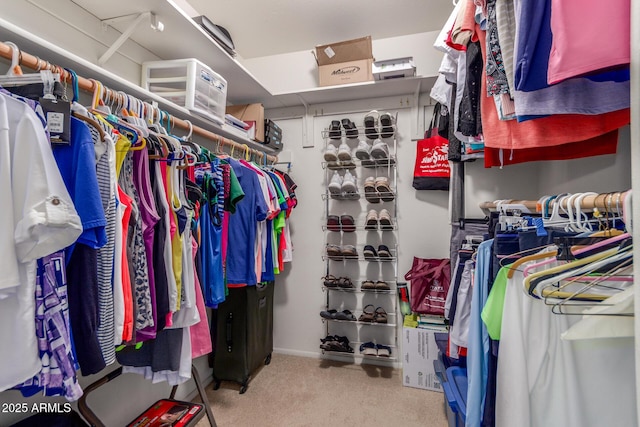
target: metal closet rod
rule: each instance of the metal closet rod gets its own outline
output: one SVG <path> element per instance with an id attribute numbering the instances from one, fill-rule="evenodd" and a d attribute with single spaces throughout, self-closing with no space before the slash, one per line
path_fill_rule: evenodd
<path id="1" fill-rule="evenodd" d="M 234 141 L 224 137 L 171 115 L 170 118 L 171 126 L 179 128 L 188 131 L 192 129 L 193 133 L 214 142 L 226 145 L 237 150 L 241 153 L 245 151 L 248 146 Z M 37 71 L 44 70 L 49 70 L 60 74 L 61 81 L 72 82 L 71 75 L 64 68 L 44 60 L 36 56 L 20 50 L 19 53 L 19 64 Z M 78 84 L 79 88 L 87 92 L 92 93 L 96 90 L 94 81 L 81 76 L 77 76 Z M 13 48 L 5 43 L 0 42 L 0 56 L 9 60 L 12 59 Z M 267 153 L 248 147 L 251 152 L 261 157 Z M 277 156 L 267 155 L 267 161 L 275 164 L 278 160 Z"/>
<path id="2" fill-rule="evenodd" d="M 581 201 L 581 209 L 592 209 L 594 208 L 614 210 L 612 209 L 621 209 L 622 205 L 623 195 L 627 192 L 613 192 L 609 193 L 602 193 L 595 195 L 590 195 L 584 196 Z M 539 206 L 541 200 L 501 200 L 503 201 L 486 202 L 480 203 L 479 206 L 482 209 L 496 209 L 499 204 L 519 204 L 523 205 L 532 211 L 540 211 Z M 560 207 L 565 208 L 567 207 L 567 197 L 561 200 Z M 555 198 L 549 205 L 551 207 L 558 201 Z"/>

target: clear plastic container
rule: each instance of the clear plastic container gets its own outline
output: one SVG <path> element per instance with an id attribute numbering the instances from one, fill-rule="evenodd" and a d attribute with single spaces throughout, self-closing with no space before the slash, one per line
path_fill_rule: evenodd
<path id="1" fill-rule="evenodd" d="M 224 123 L 227 93 L 227 83 L 225 79 L 201 62 L 193 58 L 187 59 L 143 62 L 142 67 L 142 84 L 147 90 L 189 110 L 194 113 L 211 120 L 220 125 Z"/>

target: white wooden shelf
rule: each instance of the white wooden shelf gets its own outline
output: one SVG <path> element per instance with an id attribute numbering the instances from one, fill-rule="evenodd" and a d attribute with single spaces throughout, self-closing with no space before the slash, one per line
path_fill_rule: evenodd
<path id="1" fill-rule="evenodd" d="M 101 20 L 148 11 L 153 12 L 164 25 L 164 32 L 155 32 L 146 25 L 135 31 L 130 38 L 162 59 L 173 59 L 196 58 L 210 67 L 227 80 L 228 86 L 227 100 L 231 104 L 244 104 L 263 101 L 272 97 L 271 93 L 239 62 L 218 45 L 216 41 L 171 0 L 112 0 L 105 2 L 90 0 L 74 0 L 75 3 Z M 131 21 L 112 23 L 113 27 L 122 32 Z"/>
<path id="2" fill-rule="evenodd" d="M 120 90 L 145 101 L 156 101 L 161 109 L 166 111 L 183 119 L 188 119 L 194 124 L 222 136 L 269 154 L 277 152 L 271 148 L 241 136 L 227 129 L 227 125 L 220 126 L 207 119 L 191 113 L 186 109 L 146 90 L 107 70 L 53 44 L 46 40 L 33 35 L 27 31 L 5 20 L 0 17 L 0 40 L 12 41 L 18 45 L 20 49 L 37 56 L 54 64 L 73 69 L 78 75 L 88 78 L 93 78 L 100 81 L 107 86 L 115 90 Z"/>
<path id="3" fill-rule="evenodd" d="M 269 103 L 265 103 L 265 107 L 270 108 L 298 106 L 304 103 L 311 105 L 347 101 L 395 96 L 413 95 L 429 91 L 435 82 L 437 77 L 433 76 L 420 76 L 394 79 L 324 87 L 319 87 L 294 93 L 280 93 L 274 94 L 275 100 Z"/>

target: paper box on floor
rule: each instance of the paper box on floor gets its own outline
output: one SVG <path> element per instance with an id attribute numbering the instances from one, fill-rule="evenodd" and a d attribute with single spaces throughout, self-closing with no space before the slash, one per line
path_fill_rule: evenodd
<path id="1" fill-rule="evenodd" d="M 255 122 L 255 141 L 264 142 L 264 109 L 263 104 L 257 103 L 252 104 L 242 105 L 226 106 L 226 113 L 230 114 L 238 119 L 247 123 L 252 124 Z"/>
<path id="2" fill-rule="evenodd" d="M 367 36 L 362 38 L 344 41 L 331 44 L 316 46 L 315 50 L 315 54 L 318 65 L 320 86 L 327 86 L 362 82 L 369 81 L 373 81 L 372 67 L 373 61 L 371 36 Z"/>
<path id="3" fill-rule="evenodd" d="M 438 351 L 434 335 L 436 332 L 446 332 L 446 328 L 441 328 L 437 331 L 433 329 L 428 330 L 424 329 L 403 327 L 402 350 L 403 378 L 403 385 L 423 389 L 442 392 L 441 386 L 434 369 L 433 361 L 437 359 Z"/>

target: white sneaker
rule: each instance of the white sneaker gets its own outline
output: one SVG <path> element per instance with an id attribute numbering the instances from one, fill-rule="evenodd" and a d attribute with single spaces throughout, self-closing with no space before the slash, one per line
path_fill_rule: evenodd
<path id="1" fill-rule="evenodd" d="M 373 145 L 370 153 L 373 158 L 378 159 L 387 159 L 389 156 L 389 149 L 387 144 L 380 139 L 376 139 Z"/>
<path id="2" fill-rule="evenodd" d="M 357 159 L 364 160 L 368 160 L 370 159 L 370 155 L 371 147 L 365 140 L 360 140 L 357 147 L 355 151 L 355 155 Z"/>
<path id="3" fill-rule="evenodd" d="M 340 194 L 342 190 L 343 180 L 343 178 L 339 175 L 337 171 L 334 173 L 328 186 L 328 190 L 333 194 Z"/>
<path id="4" fill-rule="evenodd" d="M 352 160 L 350 147 L 345 143 L 343 141 L 338 148 L 337 155 L 338 159 L 342 161 L 347 161 Z"/>
<path id="5" fill-rule="evenodd" d="M 348 193 L 356 193 L 357 191 L 357 187 L 356 178 L 347 170 L 345 173 L 342 183 L 341 188 L 343 192 Z"/>
<path id="6" fill-rule="evenodd" d="M 332 144 L 328 144 L 326 150 L 324 154 L 324 157 L 325 161 L 330 162 L 334 162 L 338 160 L 338 150 L 335 145 Z"/>

